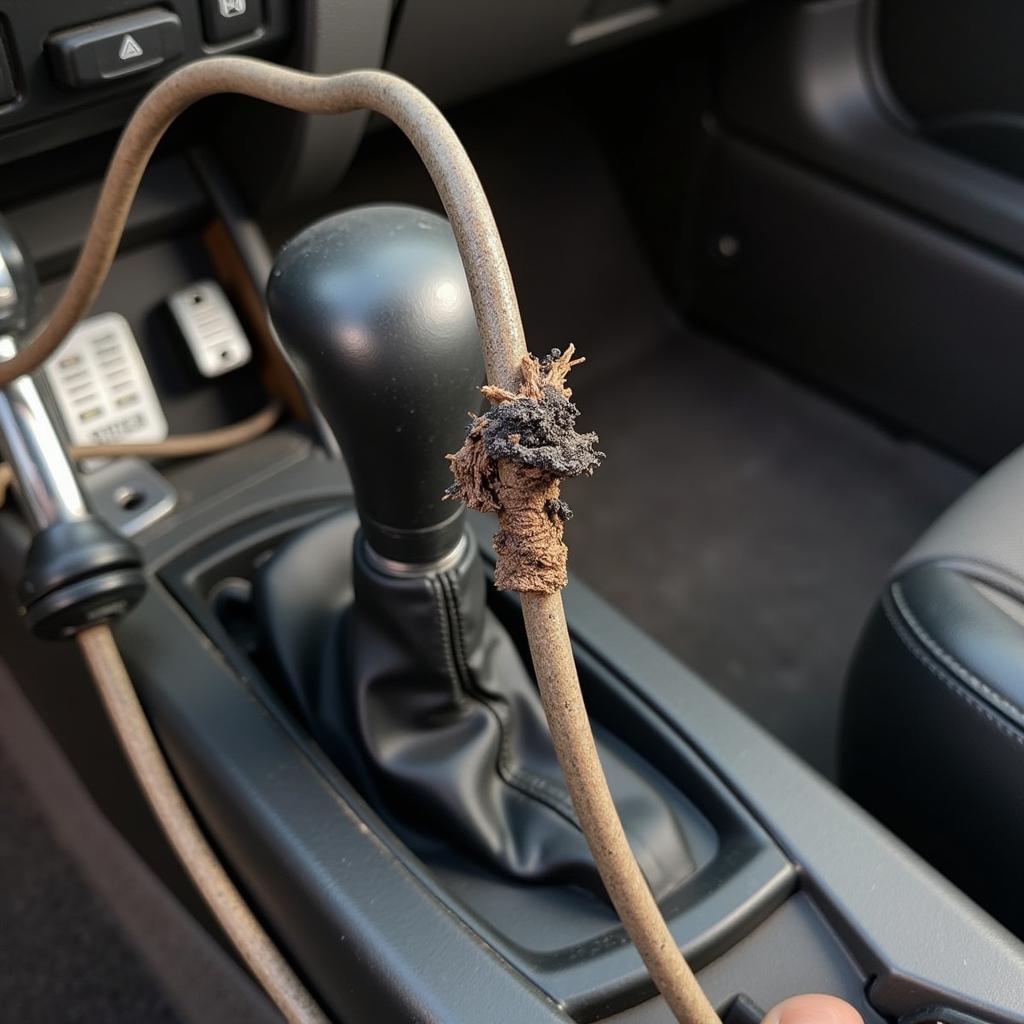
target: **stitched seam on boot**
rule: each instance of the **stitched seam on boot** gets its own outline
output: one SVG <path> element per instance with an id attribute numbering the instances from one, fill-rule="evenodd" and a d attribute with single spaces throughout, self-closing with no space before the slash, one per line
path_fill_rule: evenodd
<path id="1" fill-rule="evenodd" d="M 433 577 L 427 576 L 425 581 L 433 599 L 440 642 L 447 669 L 453 699 L 458 707 L 464 706 L 467 695 L 465 689 L 464 678 L 459 671 L 455 661 L 454 648 L 451 635 L 450 617 L 447 610 L 447 606 L 437 580 Z"/>
<path id="2" fill-rule="evenodd" d="M 452 653 L 448 660 L 456 671 L 465 693 L 475 699 L 494 716 L 499 728 L 499 745 L 497 766 L 499 777 L 508 785 L 525 796 L 535 800 L 561 816 L 577 830 L 579 826 L 568 792 L 519 765 L 510 753 L 510 738 L 503 705 L 490 699 L 476 683 L 465 656 L 465 633 L 455 587 L 451 574 L 444 573 L 437 578 L 441 600 L 449 625 Z"/>

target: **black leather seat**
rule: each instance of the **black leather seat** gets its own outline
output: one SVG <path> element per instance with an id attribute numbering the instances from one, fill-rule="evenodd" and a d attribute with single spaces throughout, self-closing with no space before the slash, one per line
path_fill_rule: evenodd
<path id="1" fill-rule="evenodd" d="M 1024 935 L 1024 889 L 1019 876 L 1024 853 L 1024 452 L 1022 448 L 986 476 L 943 516 L 896 567 L 863 634 L 849 672 L 841 732 L 840 779 L 849 793 L 997 918 L 1020 935 Z"/>

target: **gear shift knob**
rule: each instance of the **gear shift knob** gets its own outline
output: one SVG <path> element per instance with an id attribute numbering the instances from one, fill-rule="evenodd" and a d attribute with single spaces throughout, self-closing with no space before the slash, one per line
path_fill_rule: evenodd
<path id="1" fill-rule="evenodd" d="M 352 476 L 360 520 L 369 546 L 380 556 L 397 562 L 423 564 L 442 558 L 456 547 L 462 535 L 461 508 L 441 501 L 451 478 L 444 456 L 460 447 L 467 429 L 467 413 L 479 406 L 484 369 L 474 312 L 460 256 L 447 220 L 431 212 L 407 206 L 367 206 L 336 214 L 310 226 L 283 247 L 272 270 L 267 297 L 272 322 L 296 368 L 335 434 Z"/>

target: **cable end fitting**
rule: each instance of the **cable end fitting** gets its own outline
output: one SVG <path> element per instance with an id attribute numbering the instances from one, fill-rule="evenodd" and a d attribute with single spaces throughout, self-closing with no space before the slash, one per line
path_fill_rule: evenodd
<path id="1" fill-rule="evenodd" d="M 30 546 L 19 591 L 22 615 L 34 634 L 44 639 L 65 639 L 90 626 L 110 623 L 126 614 L 144 595 L 146 584 L 141 555 L 135 545 L 93 515 L 83 519 L 55 523 L 36 534 Z"/>

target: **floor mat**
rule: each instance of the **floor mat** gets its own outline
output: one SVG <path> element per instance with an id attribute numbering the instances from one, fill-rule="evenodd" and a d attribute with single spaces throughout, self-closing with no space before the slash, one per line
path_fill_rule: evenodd
<path id="1" fill-rule="evenodd" d="M 50 832 L 5 751 L 0 749 L 0 860 L 4 879 L 0 891 L 0 919 L 5 923 L 0 933 L 0 1000 L 6 1020 L 26 1022 L 90 1021 L 142 1021 L 163 1024 L 180 1020 L 159 988 L 154 985 L 95 893 L 83 881 L 72 858 L 54 842 Z"/>
<path id="2" fill-rule="evenodd" d="M 609 459 L 595 477 L 566 488 L 578 516 L 569 524 L 570 568 L 815 767 L 831 775 L 842 678 L 852 647 L 890 565 L 974 477 L 958 465 L 897 437 L 761 364 L 684 326 L 662 293 L 636 240 L 608 165 L 571 96 L 543 84 L 451 113 L 488 194 L 511 262 L 531 349 L 538 353 L 573 342 L 589 360 L 571 379 L 583 410 L 580 428 L 598 430 Z M 403 201 L 439 208 L 431 184 L 402 139 L 393 132 L 370 138 L 330 207 L 338 209 L 370 201 Z M 278 243 L 309 219 L 306 213 L 269 229 Z"/>

